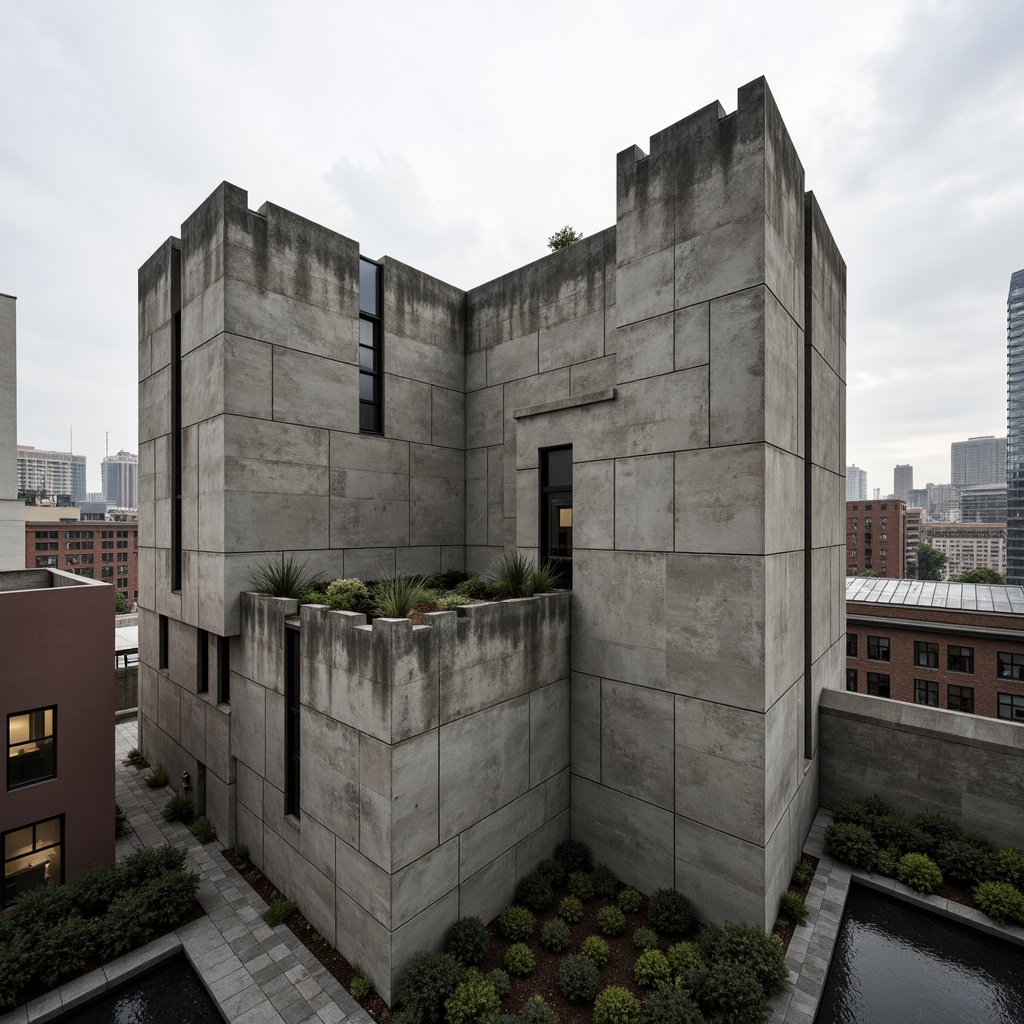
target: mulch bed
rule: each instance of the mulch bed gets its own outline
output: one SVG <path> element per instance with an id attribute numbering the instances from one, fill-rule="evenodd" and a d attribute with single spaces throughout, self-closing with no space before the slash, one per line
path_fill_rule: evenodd
<path id="1" fill-rule="evenodd" d="M 782 943 L 784 949 L 788 950 L 790 942 L 797 926 L 795 922 L 784 919 L 780 917 L 776 922 L 772 932 Z M 813 873 L 806 884 L 799 886 L 791 881 L 788 891 L 799 896 L 802 901 L 806 900 L 813 877 Z M 808 863 L 816 870 L 819 859 L 805 853 L 801 857 L 801 861 Z"/>

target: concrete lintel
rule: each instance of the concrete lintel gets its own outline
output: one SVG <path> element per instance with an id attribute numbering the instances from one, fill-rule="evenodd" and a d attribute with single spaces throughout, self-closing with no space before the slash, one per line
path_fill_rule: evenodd
<path id="1" fill-rule="evenodd" d="M 612 400 L 616 399 L 617 389 L 613 387 L 585 394 L 576 395 L 532 406 L 515 409 L 512 414 L 514 419 L 523 419 L 543 414 Z"/>

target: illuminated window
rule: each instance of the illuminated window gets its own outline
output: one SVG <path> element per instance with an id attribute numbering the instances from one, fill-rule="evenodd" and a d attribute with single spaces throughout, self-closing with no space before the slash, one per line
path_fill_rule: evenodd
<path id="1" fill-rule="evenodd" d="M 56 708 L 51 706 L 30 711 L 8 715 L 7 719 L 8 743 L 7 772 L 7 788 L 12 789 L 32 783 L 55 777 L 55 730 Z"/>
<path id="2" fill-rule="evenodd" d="M 2 906 L 9 906 L 20 894 L 43 885 L 60 885 L 63 881 L 63 840 L 64 820 L 62 816 L 41 821 L 3 833 L 4 869 Z"/>

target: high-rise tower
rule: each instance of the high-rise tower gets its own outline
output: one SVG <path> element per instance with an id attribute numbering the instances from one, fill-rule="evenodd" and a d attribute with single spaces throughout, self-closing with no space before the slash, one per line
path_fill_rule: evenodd
<path id="1" fill-rule="evenodd" d="M 905 502 L 909 502 L 909 493 L 913 486 L 913 465 L 905 464 L 895 466 L 894 473 L 894 487 L 893 492 L 897 498 Z"/>
<path id="2" fill-rule="evenodd" d="M 853 501 L 867 500 L 867 492 L 866 471 L 854 465 L 846 466 L 846 501 Z"/>
<path id="3" fill-rule="evenodd" d="M 116 456 L 106 456 L 101 463 L 103 492 L 106 502 L 121 508 L 138 508 L 138 455 L 121 450 Z"/>
<path id="4" fill-rule="evenodd" d="M 1007 563 L 1006 582 L 1010 584 L 1024 584 L 1024 269 L 1012 273 L 1007 303 L 1007 531 Z"/>

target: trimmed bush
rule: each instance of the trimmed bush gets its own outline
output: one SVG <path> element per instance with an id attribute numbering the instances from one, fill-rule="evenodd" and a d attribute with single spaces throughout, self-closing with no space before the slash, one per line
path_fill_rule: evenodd
<path id="1" fill-rule="evenodd" d="M 162 766 L 158 765 L 149 776 L 144 779 L 149 788 L 161 788 L 167 786 L 169 781 L 168 773 Z"/>
<path id="2" fill-rule="evenodd" d="M 32 953 L 36 964 L 36 977 L 47 987 L 53 987 L 61 978 L 81 970 L 97 949 L 97 921 L 88 921 L 77 915 L 73 915 L 41 932 Z"/>
<path id="3" fill-rule="evenodd" d="M 607 942 L 599 936 L 591 935 L 586 938 L 581 945 L 580 950 L 580 954 L 593 962 L 597 968 L 601 968 L 608 962 L 609 956 L 609 948 Z"/>
<path id="4" fill-rule="evenodd" d="M 944 841 L 935 853 L 934 859 L 946 881 L 964 888 L 972 888 L 991 877 L 991 852 L 968 839 Z"/>
<path id="5" fill-rule="evenodd" d="M 1024 893 L 1005 881 L 986 881 L 977 886 L 973 893 L 976 904 L 982 911 L 1002 925 L 1013 923 L 1024 925 Z"/>
<path id="6" fill-rule="evenodd" d="M 538 871 L 520 877 L 515 894 L 515 902 L 535 912 L 541 912 L 549 908 L 553 900 L 553 890 L 549 879 Z"/>
<path id="7" fill-rule="evenodd" d="M 784 952 L 780 943 L 761 928 L 733 922 L 723 926 L 709 925 L 703 929 L 697 941 L 697 946 L 706 963 L 710 966 L 721 964 L 732 965 L 739 969 L 746 968 L 754 974 L 762 988 L 764 996 L 769 998 L 783 991 L 788 978 Z"/>
<path id="8" fill-rule="evenodd" d="M 626 913 L 637 913 L 642 909 L 643 903 L 643 898 L 641 893 L 637 890 L 633 888 L 626 888 L 619 893 L 617 904 L 622 911 Z"/>
<path id="9" fill-rule="evenodd" d="M 755 973 L 741 964 L 730 964 L 727 960 L 705 965 L 698 973 L 694 993 L 701 1010 L 708 1021 L 714 1024 L 765 1024 L 769 1015 L 769 1008 L 766 997 Z"/>
<path id="10" fill-rule="evenodd" d="M 804 900 L 794 893 L 784 892 L 780 898 L 779 917 L 802 926 L 806 922 L 808 914 Z"/>
<path id="11" fill-rule="evenodd" d="M 213 823 L 204 817 L 196 820 L 190 825 L 190 829 L 198 841 L 204 845 L 216 840 L 216 829 Z"/>
<path id="12" fill-rule="evenodd" d="M 297 906 L 293 901 L 283 898 L 279 898 L 274 900 L 263 914 L 263 920 L 272 928 L 281 925 L 297 910 Z"/>
<path id="13" fill-rule="evenodd" d="M 648 916 L 651 926 L 659 933 L 669 935 L 677 935 L 685 933 L 693 925 L 693 911 L 689 900 L 675 889 L 659 889 L 651 896 L 648 907 Z"/>
<path id="14" fill-rule="evenodd" d="M 634 931 L 633 938 L 633 944 L 636 949 L 641 950 L 656 949 L 658 945 L 658 938 L 656 934 L 652 929 L 641 926 Z"/>
<path id="15" fill-rule="evenodd" d="M 478 576 L 472 576 L 455 586 L 455 592 L 460 595 L 472 600 L 490 600 L 493 596 L 492 586 L 488 581 Z"/>
<path id="16" fill-rule="evenodd" d="M 942 843 L 959 840 L 964 836 L 962 827 L 948 816 L 937 812 L 924 811 L 913 815 L 910 820 L 913 826 L 926 836 L 928 841 L 928 847 L 918 852 L 933 854 Z"/>
<path id="17" fill-rule="evenodd" d="M 518 1016 L 518 1024 L 559 1024 L 559 1019 L 556 1013 L 544 1000 L 540 995 L 535 995 L 524 1004 Z"/>
<path id="18" fill-rule="evenodd" d="M 13 1007 L 21 1001 L 21 993 L 33 979 L 33 940 L 26 932 L 10 930 L 10 934 L 0 933 L 0 1008 Z"/>
<path id="19" fill-rule="evenodd" d="M 611 899 L 615 897 L 619 887 L 619 881 L 610 868 L 605 863 L 598 863 L 592 871 L 591 875 L 595 896 L 601 899 Z"/>
<path id="20" fill-rule="evenodd" d="M 1002 849 L 991 855 L 991 871 L 995 879 L 1009 883 L 1019 889 L 1024 888 L 1024 853 L 1014 848 Z"/>
<path id="21" fill-rule="evenodd" d="M 559 904 L 557 913 L 560 918 L 570 924 L 579 922 L 582 919 L 584 911 L 582 901 L 578 898 L 574 896 L 569 896 L 562 899 Z"/>
<path id="22" fill-rule="evenodd" d="M 877 845 L 881 847 L 897 847 L 900 853 L 913 852 L 926 852 L 932 847 L 932 840 L 925 832 L 918 828 L 905 816 L 896 812 L 875 819 L 870 829 Z"/>
<path id="23" fill-rule="evenodd" d="M 899 863 L 902 855 L 899 849 L 895 847 L 889 847 L 879 851 L 876 856 L 873 871 L 888 877 L 896 877 Z"/>
<path id="24" fill-rule="evenodd" d="M 648 996 L 645 1000 L 641 1017 L 641 1024 L 704 1024 L 704 1018 L 695 1002 L 683 989 L 675 985 L 664 985 Z"/>
<path id="25" fill-rule="evenodd" d="M 559 987 L 563 996 L 572 1003 L 587 1003 L 593 1001 L 597 993 L 598 977 L 598 968 L 591 959 L 583 954 L 566 956 L 559 968 Z"/>
<path id="26" fill-rule="evenodd" d="M 544 924 L 541 931 L 540 942 L 543 948 L 555 953 L 563 952 L 569 947 L 571 940 L 570 930 L 565 921 L 557 917 Z"/>
<path id="27" fill-rule="evenodd" d="M 490 950 L 490 940 L 485 926 L 479 917 L 471 916 L 456 920 L 447 930 L 444 942 L 444 951 L 466 966 L 474 966 L 484 961 Z"/>
<path id="28" fill-rule="evenodd" d="M 605 988 L 596 998 L 593 1013 L 593 1024 L 639 1024 L 641 1013 L 641 1005 L 638 999 L 625 988 L 613 985 Z"/>
<path id="29" fill-rule="evenodd" d="M 834 856 L 843 861 L 866 870 L 872 870 L 878 851 L 878 847 L 869 829 L 862 825 L 850 823 L 839 823 L 833 822 L 825 830 L 825 841 L 829 850 Z"/>
<path id="30" fill-rule="evenodd" d="M 534 955 L 527 944 L 523 942 L 515 942 L 507 949 L 503 959 L 503 967 L 512 976 L 524 976 L 532 973 L 536 966 Z"/>
<path id="31" fill-rule="evenodd" d="M 634 978 L 637 984 L 642 987 L 656 987 L 669 981 L 670 975 L 669 962 L 663 953 L 656 949 L 647 949 L 637 958 L 634 969 Z"/>
<path id="32" fill-rule="evenodd" d="M 585 902 L 594 898 L 594 891 L 593 882 L 590 874 L 582 871 L 577 871 L 569 874 L 568 879 L 568 886 L 570 894 Z"/>
<path id="33" fill-rule="evenodd" d="M 355 578 L 343 578 L 332 581 L 325 590 L 325 601 L 332 609 L 356 612 L 366 614 L 372 614 L 374 607 L 374 600 L 369 589 L 363 581 Z"/>
<path id="34" fill-rule="evenodd" d="M 353 997 L 360 1002 L 368 997 L 373 991 L 373 982 L 358 965 L 354 965 L 354 973 L 348 985 L 348 990 Z"/>
<path id="35" fill-rule="evenodd" d="M 589 872 L 592 866 L 592 855 L 588 845 L 577 840 L 568 839 L 559 844 L 555 851 L 555 859 L 559 861 L 567 874 L 578 871 Z"/>
<path id="36" fill-rule="evenodd" d="M 186 824 L 192 821 L 193 814 L 192 799 L 182 794 L 174 794 L 168 801 L 161 813 L 166 822 L 181 821 Z"/>
<path id="37" fill-rule="evenodd" d="M 508 974 L 503 969 L 497 968 L 487 973 L 484 978 L 491 983 L 494 988 L 499 1000 L 503 1000 L 508 996 L 511 986 L 511 981 Z"/>
<path id="38" fill-rule="evenodd" d="M 800 887 L 806 885 L 813 879 L 815 870 L 814 866 L 809 861 L 801 860 L 795 864 L 791 878 L 791 883 Z"/>
<path id="39" fill-rule="evenodd" d="M 470 969 L 465 976 L 445 1002 L 446 1024 L 496 1024 L 500 1009 L 500 1001 L 492 984 L 484 978 L 474 969 Z"/>
<path id="40" fill-rule="evenodd" d="M 943 884 L 943 876 L 937 865 L 927 855 L 918 853 L 907 853 L 900 859 L 897 871 L 898 880 L 923 895 L 933 892 L 938 886 Z"/>
<path id="41" fill-rule="evenodd" d="M 511 905 L 504 909 L 498 918 L 499 930 L 502 937 L 511 942 L 520 942 L 528 938 L 533 934 L 535 926 L 535 916 L 523 906 Z"/>
<path id="42" fill-rule="evenodd" d="M 554 859 L 546 859 L 541 861 L 536 870 L 539 873 L 546 878 L 553 889 L 561 885 L 565 878 L 565 869 L 561 863 Z"/>
<path id="43" fill-rule="evenodd" d="M 598 911 L 596 917 L 596 924 L 600 931 L 605 935 L 612 937 L 620 935 L 625 931 L 626 923 L 625 914 L 616 906 L 605 906 Z"/>
<path id="44" fill-rule="evenodd" d="M 403 1018 L 415 1024 L 445 1024 L 445 1004 L 465 978 L 466 970 L 451 954 L 428 952 L 415 955 L 404 972 L 396 990 L 396 1001 L 403 1004 Z"/>
<path id="45" fill-rule="evenodd" d="M 695 971 L 703 966 L 704 960 L 695 942 L 684 941 L 671 946 L 668 950 L 666 956 L 673 976 L 688 979 Z"/>

